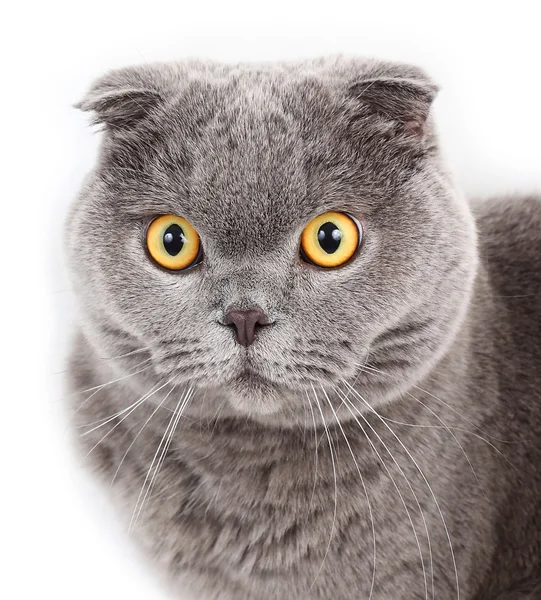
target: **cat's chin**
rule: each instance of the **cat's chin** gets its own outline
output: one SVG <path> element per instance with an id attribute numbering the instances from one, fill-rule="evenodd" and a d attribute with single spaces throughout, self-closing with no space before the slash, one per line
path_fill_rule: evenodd
<path id="1" fill-rule="evenodd" d="M 283 406 L 284 400 L 284 391 L 258 374 L 251 372 L 244 372 L 228 384 L 229 392 L 228 396 L 230 404 L 239 412 L 247 415 L 258 416 L 273 415 L 280 411 Z"/>

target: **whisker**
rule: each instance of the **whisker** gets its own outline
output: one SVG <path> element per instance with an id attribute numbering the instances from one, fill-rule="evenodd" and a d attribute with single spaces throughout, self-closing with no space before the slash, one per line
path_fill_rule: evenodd
<path id="1" fill-rule="evenodd" d="M 112 380 L 103 384 L 98 385 L 87 389 L 74 392 L 67 395 L 61 398 L 62 401 L 78 395 L 96 390 L 102 389 L 102 388 L 127 379 L 147 370 L 153 367 L 149 365 L 144 368 L 124 376 Z M 152 359 L 148 358 L 132 368 L 136 368 L 141 365 L 150 361 Z"/>
<path id="2" fill-rule="evenodd" d="M 307 391 L 306 390 L 307 401 L 312 417 L 314 428 L 314 444 L 315 448 L 314 467 L 314 480 L 312 492 L 310 501 L 309 506 L 309 511 L 311 511 L 315 494 L 316 487 L 318 474 L 318 455 L 319 441 L 317 435 L 317 428 L 314 411 Z"/>
<path id="3" fill-rule="evenodd" d="M 517 468 L 501 450 L 491 442 L 481 435 L 466 429 L 454 426 L 449 426 L 444 423 L 437 414 L 433 411 L 424 403 L 410 393 L 406 392 L 410 397 L 421 404 L 442 422 L 443 426 L 449 430 L 453 430 L 463 432 L 475 437 L 483 441 L 501 456 L 515 471 L 520 472 Z M 479 431 L 494 440 L 500 443 L 506 444 L 521 443 L 507 440 L 502 440 L 490 435 L 464 417 L 456 410 L 454 408 L 430 393 L 417 386 L 411 386 L 426 394 L 445 405 Z M 389 374 L 377 369 L 370 367 L 358 365 L 363 369 L 368 368 L 376 372 L 391 378 L 398 379 Z"/>
<path id="4" fill-rule="evenodd" d="M 371 600 L 374 591 L 376 571 L 376 537 L 375 526 L 371 503 L 363 476 L 348 439 L 340 421 L 323 385 L 320 384 L 321 389 L 341 431 L 350 453 L 354 462 L 361 481 L 366 498 L 371 522 L 373 541 L 373 565 L 370 592 L 368 600 Z"/>
<path id="5" fill-rule="evenodd" d="M 322 570 L 325 561 L 328 555 L 334 533 L 337 513 L 337 477 L 335 461 L 333 448 L 328 428 L 324 418 L 323 412 L 313 384 L 311 382 L 311 385 L 316 403 L 321 416 L 326 435 L 328 441 L 332 464 L 334 483 L 334 503 L 333 518 L 329 540 L 322 562 L 310 587 L 307 593 L 310 593 L 313 588 L 318 577 Z"/>
<path id="6" fill-rule="evenodd" d="M 303 441 L 303 447 L 306 448 L 306 434 L 309 427 L 308 419 L 307 417 L 308 413 L 307 408 L 307 401 L 303 394 L 301 396 L 303 403 L 304 423 L 297 422 L 298 427 L 301 432 Z M 294 411 L 291 407 L 290 409 L 292 412 L 294 418 Z M 309 405 L 309 400 L 308 403 Z"/>
<path id="7" fill-rule="evenodd" d="M 178 401 L 166 427 L 152 461 L 148 470 L 140 492 L 138 496 L 128 529 L 128 533 L 130 533 L 135 522 L 134 521 L 138 515 L 138 507 L 145 489 L 146 484 L 149 478 L 159 453 L 163 446 L 178 412 L 178 410 L 182 403 L 185 396 L 183 393 Z"/>
<path id="8" fill-rule="evenodd" d="M 226 397 L 220 404 L 212 419 L 213 423 L 213 425 L 211 431 L 211 437 L 215 433 L 219 418 L 223 410 L 227 404 L 228 400 Z"/>
<path id="9" fill-rule="evenodd" d="M 142 511 L 146 501 L 147 497 L 151 492 L 158 474 L 166 458 L 175 432 L 183 412 L 193 395 L 193 387 L 190 387 L 187 393 L 184 401 L 179 411 L 174 423 L 168 439 L 157 464 L 146 492 L 143 498 L 136 521 Z"/>
<path id="10" fill-rule="evenodd" d="M 138 401 L 132 405 L 133 408 L 117 423 L 97 442 L 85 456 L 85 458 L 89 456 L 96 447 L 100 444 L 128 417 L 144 402 L 151 396 L 157 392 L 170 383 L 171 382 L 167 382 L 160 387 L 156 389 L 152 389 L 152 391 L 144 396 Z M 91 432 L 86 432 L 82 435 L 86 435 Z M 91 430 L 93 431 L 97 429 L 97 427 Z M 154 385 L 153 388 L 157 388 Z"/>
<path id="11" fill-rule="evenodd" d="M 135 408 L 147 399 L 148 391 L 146 394 L 127 407 L 108 417 L 101 418 L 94 422 L 82 425 L 78 425 L 77 429 L 92 427 L 80 435 L 83 437 L 102 427 L 118 417 Z M 150 388 L 152 396 L 156 391 L 159 391 L 154 389 L 160 384 L 156 384 Z M 168 382 L 158 389 L 162 389 Z"/>
<path id="12" fill-rule="evenodd" d="M 127 533 L 131 533 L 143 509 L 145 501 L 151 489 L 157 474 L 163 463 L 172 438 L 184 409 L 191 397 L 190 395 L 194 387 L 190 387 L 180 398 L 172 415 L 152 461 L 144 481 L 134 509 Z M 156 465 L 150 482 L 145 492 L 145 487 L 151 475 L 155 462 Z M 159 460 L 158 457 L 161 449 Z"/>
<path id="13" fill-rule="evenodd" d="M 152 347 L 149 346 L 147 347 L 141 348 L 134 350 L 131 351 L 124 354 L 108 357 L 99 357 L 99 360 L 104 361 L 121 359 L 135 354 L 147 351 Z"/>
<path id="14" fill-rule="evenodd" d="M 222 487 L 223 483 L 223 479 L 221 479 L 217 490 L 215 494 L 212 499 L 208 502 L 205 512 L 205 517 L 211 509 L 213 504 L 217 501 L 218 497 L 221 492 Z"/>
<path id="15" fill-rule="evenodd" d="M 406 513 L 418 548 L 424 580 L 425 590 L 425 598 L 428 599 L 428 590 L 427 577 L 421 545 L 411 515 L 404 498 L 397 484 L 384 460 L 355 414 L 352 412 L 351 407 L 364 420 L 366 424 L 376 436 L 396 466 L 411 492 L 418 507 L 427 538 L 432 584 L 432 598 L 435 598 L 434 589 L 434 574 L 432 548 L 427 522 L 419 500 L 407 476 L 387 445 L 365 417 L 340 389 L 335 387 L 334 390 L 339 396 L 359 427 L 375 453 L 390 479 L 398 494 Z"/>
<path id="16" fill-rule="evenodd" d="M 377 416 L 384 425 L 396 439 L 401 446 L 406 452 L 420 474 L 430 492 L 440 516 L 447 538 L 449 545 L 454 569 L 457 593 L 457 600 L 460 600 L 460 589 L 458 573 L 454 551 L 449 531 L 439 504 L 434 492 L 422 470 L 413 456 L 393 430 L 379 414 L 362 396 L 358 391 L 353 388 L 351 388 L 354 394 L 361 399 L 366 406 Z M 345 385 L 349 386 L 348 382 L 345 382 Z"/>
<path id="17" fill-rule="evenodd" d="M 110 489 L 112 487 L 121 467 L 129 452 L 142 432 L 146 426 L 154 416 L 167 400 L 172 393 L 176 388 L 175 384 L 170 391 L 166 395 L 163 400 L 159 403 L 145 422 L 128 447 L 121 460 L 115 472 L 110 485 Z"/>
<path id="18" fill-rule="evenodd" d="M 500 455 L 515 471 L 520 472 L 514 464 L 493 444 L 482 436 L 474 432 L 460 427 L 452 426 L 428 424 L 416 424 L 399 421 L 386 417 L 382 416 L 382 418 L 389 422 L 399 425 L 413 428 L 440 429 L 446 428 L 454 431 L 458 431 L 477 438 L 484 442 L 488 445 Z"/>
<path id="19" fill-rule="evenodd" d="M 420 400 L 408 392 L 405 393 L 414 400 L 419 403 L 432 414 L 435 416 L 445 429 L 446 429 L 456 442 L 463 454 L 466 459 L 479 487 L 485 498 L 488 502 L 488 498 L 483 488 L 471 461 L 463 446 L 454 433 L 437 414 L 433 410 Z"/>
<path id="20" fill-rule="evenodd" d="M 74 415 L 77 415 L 82 408 L 97 394 L 102 390 L 104 386 L 113 383 L 117 382 L 116 381 L 112 381 L 107 383 L 100 386 L 81 403 L 75 411 Z M 143 370 L 137 372 L 130 375 L 135 375 L 147 369 L 143 369 Z M 147 359 L 138 365 L 137 366 L 146 362 L 151 359 Z"/>
<path id="21" fill-rule="evenodd" d="M 484 431 L 477 425 L 468 419 L 452 406 L 428 391 L 416 385 L 412 384 L 412 387 L 424 393 L 444 405 L 473 427 L 488 437 L 500 443 L 514 443 L 509 441 L 503 440 L 491 435 Z M 371 371 L 396 380 L 397 381 L 405 381 L 381 370 L 365 364 L 364 366 L 360 365 L 358 366 L 362 369 Z"/>

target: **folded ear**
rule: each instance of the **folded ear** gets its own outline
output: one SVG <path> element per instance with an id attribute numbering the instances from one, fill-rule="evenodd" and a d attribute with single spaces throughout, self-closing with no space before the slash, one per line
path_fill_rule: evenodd
<path id="1" fill-rule="evenodd" d="M 112 71 L 96 81 L 84 97 L 75 107 L 85 111 L 93 112 L 93 122 L 112 129 L 128 129 L 148 115 L 161 103 L 165 100 L 167 89 L 160 74 L 147 67 L 135 67 Z"/>
<path id="2" fill-rule="evenodd" d="M 437 94 L 438 90 L 437 86 L 429 81 L 418 80 L 409 78 L 377 77 L 361 81 L 351 86 L 350 91 L 354 98 L 375 113 L 383 117 L 401 123 L 404 134 L 405 133 L 421 139 L 424 135 L 431 105 Z"/>

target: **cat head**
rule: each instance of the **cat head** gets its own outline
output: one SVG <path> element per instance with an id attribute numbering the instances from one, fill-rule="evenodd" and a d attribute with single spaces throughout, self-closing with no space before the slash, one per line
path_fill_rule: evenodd
<path id="1" fill-rule="evenodd" d="M 442 164 L 430 111 L 437 89 L 424 73 L 415 67 L 368 60 L 336 58 L 295 63 L 264 65 L 193 62 L 135 67 L 112 72 L 96 82 L 80 104 L 104 130 L 100 156 L 71 212 L 67 227 L 68 255 L 85 334 L 99 357 L 123 356 L 110 362 L 122 377 L 144 361 L 143 372 L 125 381 L 143 393 L 158 383 L 198 392 L 190 406 L 210 414 L 225 399 L 228 411 L 274 422 L 304 421 L 307 408 L 333 407 L 347 419 L 341 398 L 353 386 L 372 406 L 391 400 L 421 378 L 445 353 L 465 312 L 475 271 L 475 231 L 469 209 Z"/>

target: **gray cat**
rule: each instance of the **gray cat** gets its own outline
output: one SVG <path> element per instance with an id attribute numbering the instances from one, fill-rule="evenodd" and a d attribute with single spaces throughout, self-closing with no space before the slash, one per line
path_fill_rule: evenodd
<path id="1" fill-rule="evenodd" d="M 532 196 L 467 203 L 442 160 L 430 111 L 437 89 L 427 76 L 415 67 L 376 61 L 334 58 L 268 65 L 193 62 L 144 66 L 114 71 L 97 81 L 80 104 L 105 129 L 98 164 L 88 178 L 67 222 L 67 249 L 81 318 L 71 357 L 70 381 L 76 426 L 84 453 L 112 489 L 127 528 L 167 576 L 178 596 L 210 599 L 531 600 L 541 598 L 541 199 Z"/>

